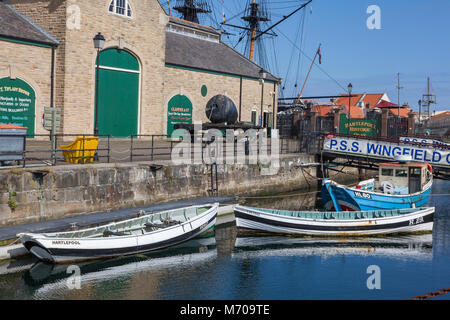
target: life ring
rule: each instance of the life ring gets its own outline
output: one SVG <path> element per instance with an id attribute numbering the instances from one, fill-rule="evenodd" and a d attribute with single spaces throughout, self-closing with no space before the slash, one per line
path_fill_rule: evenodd
<path id="1" fill-rule="evenodd" d="M 427 163 L 428 168 L 431 174 L 432 172 L 433 174 L 433 169 L 431 165 L 432 164 Z"/>

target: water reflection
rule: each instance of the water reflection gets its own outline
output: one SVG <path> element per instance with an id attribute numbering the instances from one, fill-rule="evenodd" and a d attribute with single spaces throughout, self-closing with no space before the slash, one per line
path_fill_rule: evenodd
<path id="1" fill-rule="evenodd" d="M 234 257 L 251 256 L 255 255 L 268 257 L 269 256 L 323 256 L 346 255 L 384 255 L 390 257 L 388 258 L 431 260 L 433 256 L 432 235 L 423 235 L 396 237 L 356 239 L 304 238 L 266 237 L 237 237 L 235 245 Z"/>
<path id="2" fill-rule="evenodd" d="M 23 275 L 24 284 L 28 287 L 37 289 L 33 292 L 33 299 L 52 299 L 56 298 L 71 299 L 142 299 L 142 297 L 149 299 L 158 298 L 160 282 L 170 278 L 170 270 L 181 267 L 187 269 L 194 268 L 198 265 L 202 265 L 217 259 L 216 242 L 214 237 L 204 239 L 196 239 L 172 248 L 154 253 L 76 264 L 80 269 L 82 286 L 81 290 L 68 290 L 67 281 L 71 275 L 67 273 L 68 265 L 52 265 L 38 262 Z"/>
<path id="3" fill-rule="evenodd" d="M 430 205 L 437 206 L 433 234 L 393 237 L 336 239 L 324 238 L 256 237 L 241 237 L 233 223 L 217 227 L 213 238 L 193 240 L 182 245 L 158 252 L 80 264 L 82 286 L 80 290 L 69 290 L 67 284 L 67 266 L 38 263 L 32 258 L 0 264 L 0 299 L 354 299 L 404 299 L 449 286 L 450 280 L 448 269 L 450 262 L 450 216 L 448 212 L 450 201 L 447 197 L 437 196 L 431 199 Z M 297 197 L 291 196 L 281 199 L 264 199 L 248 200 L 247 205 L 290 210 L 307 209 L 315 206 L 316 196 L 308 195 Z M 368 290 L 366 286 L 367 275 L 366 268 L 373 264 L 381 266 L 383 274 L 383 290 L 377 292 Z M 449 182 L 436 182 L 432 189 L 435 195 L 449 192 Z"/>

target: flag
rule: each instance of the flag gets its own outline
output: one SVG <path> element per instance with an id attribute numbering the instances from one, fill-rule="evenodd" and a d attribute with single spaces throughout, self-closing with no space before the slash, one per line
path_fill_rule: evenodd
<path id="1" fill-rule="evenodd" d="M 171 9 L 170 4 L 170 0 L 167 0 L 168 8 L 169 12 L 169 16 L 171 16 Z"/>
<path id="2" fill-rule="evenodd" d="M 319 46 L 318 51 L 319 60 L 319 64 L 322 64 L 322 57 L 321 50 L 321 46 Z"/>

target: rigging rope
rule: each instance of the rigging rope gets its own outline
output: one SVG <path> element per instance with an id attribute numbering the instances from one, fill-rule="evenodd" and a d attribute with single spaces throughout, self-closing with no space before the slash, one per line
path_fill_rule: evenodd
<path id="1" fill-rule="evenodd" d="M 275 28 L 277 31 L 278 32 L 286 38 L 291 44 L 293 46 L 298 50 L 307 58 L 311 61 L 313 61 L 314 60 L 302 51 L 304 50 L 301 49 L 278 28 Z M 343 86 L 335 79 L 330 75 L 321 67 L 316 63 L 313 64 L 329 78 L 333 81 L 342 89 L 343 89 L 346 93 L 348 89 L 347 89 Z"/>

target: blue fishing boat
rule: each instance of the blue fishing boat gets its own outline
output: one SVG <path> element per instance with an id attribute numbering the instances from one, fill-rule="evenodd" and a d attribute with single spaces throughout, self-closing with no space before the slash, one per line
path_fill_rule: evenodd
<path id="1" fill-rule="evenodd" d="M 361 182 L 355 186 L 349 187 L 339 184 L 329 179 L 324 179 L 323 186 L 321 191 L 323 204 L 326 210 L 331 211 L 354 211 L 381 210 L 399 209 L 418 208 L 426 205 L 430 197 L 433 180 L 432 167 L 427 163 L 399 162 L 383 163 L 379 165 L 379 174 L 378 179 L 372 179 Z"/>

